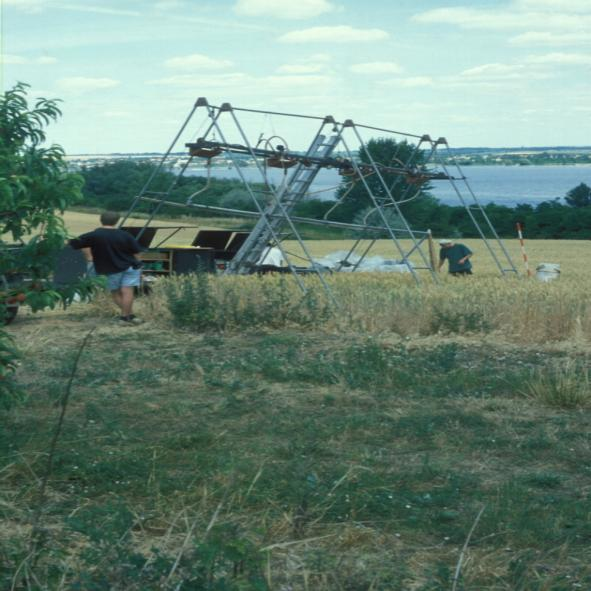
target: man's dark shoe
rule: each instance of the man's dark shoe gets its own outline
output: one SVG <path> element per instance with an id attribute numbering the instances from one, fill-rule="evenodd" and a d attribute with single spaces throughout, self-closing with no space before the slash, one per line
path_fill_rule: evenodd
<path id="1" fill-rule="evenodd" d="M 143 323 L 144 321 L 140 319 L 136 316 L 132 314 L 132 315 L 125 316 L 121 316 L 117 319 L 121 324 L 132 325 L 138 325 Z"/>

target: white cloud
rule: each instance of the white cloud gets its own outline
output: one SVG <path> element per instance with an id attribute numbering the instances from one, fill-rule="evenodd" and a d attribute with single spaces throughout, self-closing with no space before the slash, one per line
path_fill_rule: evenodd
<path id="1" fill-rule="evenodd" d="M 332 83 L 332 78 L 326 75 L 312 74 L 303 74 L 275 75 L 260 77 L 251 76 L 243 73 L 236 72 L 224 74 L 213 74 L 208 76 L 180 75 L 149 81 L 148 85 L 161 85 L 180 88 L 205 89 L 207 94 L 211 94 L 212 90 L 224 90 L 234 88 L 242 92 L 246 89 L 257 89 L 264 88 L 268 92 L 272 90 L 283 90 L 287 88 L 299 89 L 308 87 L 317 89 Z"/>
<path id="2" fill-rule="evenodd" d="M 182 56 L 171 58 L 165 61 L 165 65 L 170 68 L 182 70 L 215 70 L 232 66 L 232 61 L 215 59 L 202 54 L 190 54 L 192 55 Z"/>
<path id="3" fill-rule="evenodd" d="M 325 69 L 324 65 L 318 64 L 284 64 L 286 65 L 279 66 L 276 71 L 281 74 L 293 74 L 297 75 L 306 74 L 313 74 L 321 72 Z"/>
<path id="4" fill-rule="evenodd" d="M 156 10 L 165 12 L 170 10 L 174 10 L 182 8 L 185 6 L 184 2 L 181 0 L 160 0 L 155 2 L 154 7 Z"/>
<path id="5" fill-rule="evenodd" d="M 331 43 L 365 42 L 380 41 L 387 39 L 389 36 L 387 32 L 381 29 L 357 29 L 350 26 L 343 25 L 341 26 L 335 26 L 315 27 L 299 30 L 289 32 L 279 37 L 279 41 L 287 43 L 308 43 L 312 42 Z"/>
<path id="6" fill-rule="evenodd" d="M 591 5 L 588 0 L 516 0 L 515 4 L 518 8 L 522 8 L 536 10 L 542 10 L 547 9 L 552 11 L 569 12 L 578 12 L 587 13 L 591 12 Z"/>
<path id="7" fill-rule="evenodd" d="M 4 6 L 8 7 L 13 6 L 18 9 L 22 10 L 26 12 L 30 12 L 34 13 L 43 11 L 49 2 L 49 0 L 3 0 Z"/>
<path id="8" fill-rule="evenodd" d="M 278 67 L 276 71 L 281 74 L 293 74 L 297 75 L 306 74 L 316 74 L 327 70 L 332 59 L 330 55 L 322 53 L 318 53 L 299 59 L 296 63 L 290 64 L 285 64 Z"/>
<path id="9" fill-rule="evenodd" d="M 376 62 L 368 62 L 355 64 L 350 67 L 350 71 L 360 74 L 400 74 L 403 70 L 401 66 L 394 62 L 386 62 L 378 61 Z"/>
<path id="10" fill-rule="evenodd" d="M 466 77 L 496 79 L 502 79 L 515 78 L 520 76 L 523 74 L 524 66 L 520 65 L 511 65 L 496 63 L 492 63 L 475 67 L 462 71 L 460 75 Z"/>
<path id="11" fill-rule="evenodd" d="M 501 12 L 491 12 L 470 8 L 455 6 L 457 7 L 439 8 L 430 10 L 417 14 L 412 17 L 415 21 L 424 23 L 449 24 L 467 28 L 488 28 L 509 27 L 517 25 L 516 19 L 512 14 Z"/>
<path id="12" fill-rule="evenodd" d="M 434 80 L 430 77 L 423 76 L 402 78 L 398 81 L 400 86 L 411 88 L 414 87 L 421 87 L 430 86 L 434 84 Z"/>
<path id="13" fill-rule="evenodd" d="M 54 64 L 58 62 L 57 58 L 52 57 L 48 56 L 43 56 L 41 57 L 36 59 L 35 62 L 36 63 L 43 65 L 49 65 Z"/>
<path id="14" fill-rule="evenodd" d="M 107 8 L 99 4 L 94 5 L 90 5 L 84 2 L 80 3 L 64 2 L 53 0 L 3 0 L 4 4 L 29 13 L 38 13 L 48 9 L 58 9 L 82 12 L 87 12 L 120 16 L 139 16 L 142 14 L 138 11 L 127 10 L 112 8 Z"/>
<path id="15" fill-rule="evenodd" d="M 316 88 L 319 86 L 329 85 L 333 79 L 329 76 L 313 75 L 288 75 L 284 76 L 269 76 L 262 79 L 266 87 L 272 87 L 282 89 L 288 87 L 293 87 L 297 88 L 308 87 Z"/>
<path id="16" fill-rule="evenodd" d="M 55 7 L 67 10 L 100 14 L 120 16 L 128 16 L 137 17 L 142 15 L 139 11 L 125 10 L 121 9 L 107 8 L 99 5 L 95 5 L 62 3 L 56 3 Z"/>
<path id="17" fill-rule="evenodd" d="M 188 75 L 179 75 L 148 81 L 147 84 L 152 85 L 160 85 L 181 87 L 219 88 L 225 88 L 237 85 L 244 85 L 249 79 L 245 74 L 239 73 L 230 73 L 226 74 L 212 75 L 207 76 L 187 74 Z"/>
<path id="18" fill-rule="evenodd" d="M 79 92 L 86 92 L 96 90 L 102 90 L 117 87 L 120 83 L 120 81 L 108 78 L 69 77 L 58 80 L 57 84 L 59 88 L 66 91 Z"/>
<path id="19" fill-rule="evenodd" d="M 54 57 L 44 56 L 37 58 L 29 58 L 22 56 L 7 54 L 5 54 L 0 57 L 0 63 L 12 65 L 23 65 L 27 64 L 32 65 L 49 65 L 57 63 L 58 60 Z"/>
<path id="20" fill-rule="evenodd" d="M 271 17 L 287 19 L 300 19 L 313 18 L 336 10 L 335 6 L 327 0 L 295 0 L 282 2 L 275 0 L 238 0 L 233 9 L 237 14 L 247 16 L 254 16 Z"/>
<path id="21" fill-rule="evenodd" d="M 504 10 L 490 11 L 464 7 L 453 7 L 433 9 L 413 16 L 413 21 L 432 24 L 446 24 L 453 25 L 468 29 L 482 29 L 486 30 L 499 29 L 521 29 L 526 28 L 578 30 L 591 27 L 591 15 L 583 15 L 558 11 L 547 11 L 539 10 L 530 12 L 517 10 L 511 5 Z"/>
<path id="22" fill-rule="evenodd" d="M 567 65 L 591 65 L 591 54 L 571 53 L 551 53 L 543 55 L 531 56 L 527 58 L 527 63 L 538 64 Z"/>
<path id="23" fill-rule="evenodd" d="M 490 63 L 467 69 L 456 75 L 442 77 L 439 85 L 451 88 L 459 88 L 464 87 L 496 90 L 506 92 L 511 88 L 513 92 L 517 88 L 527 88 L 535 80 L 547 80 L 554 77 L 553 73 L 548 70 L 531 63 L 512 64 Z"/>
<path id="24" fill-rule="evenodd" d="M 431 77 L 421 76 L 415 77 L 395 78 L 379 81 L 380 86 L 388 87 L 407 88 L 417 88 L 431 86 L 435 83 Z"/>
<path id="25" fill-rule="evenodd" d="M 28 64 L 28 59 L 24 57 L 15 55 L 7 54 L 3 54 L 0 58 L 0 62 L 4 64 L 13 65 Z"/>
<path id="26" fill-rule="evenodd" d="M 587 44 L 591 43 L 591 35 L 583 32 L 577 33 L 568 32 L 564 33 L 538 32 L 531 31 L 523 33 L 509 39 L 509 42 L 514 45 L 549 45 L 553 46 Z"/>

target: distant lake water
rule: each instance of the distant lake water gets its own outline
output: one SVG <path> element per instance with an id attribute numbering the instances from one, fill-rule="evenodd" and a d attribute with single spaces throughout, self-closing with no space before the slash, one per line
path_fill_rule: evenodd
<path id="1" fill-rule="evenodd" d="M 519 203 L 535 204 L 558 197 L 562 198 L 571 189 L 581 183 L 591 186 L 591 165 L 574 165 L 552 166 L 531 165 L 527 166 L 463 166 L 462 171 L 477 198 L 484 204 L 492 202 L 509 206 L 513 206 Z M 341 178 L 335 170 L 321 169 L 311 189 L 314 197 L 321 199 L 333 199 Z M 445 204 L 458 204 L 458 197 L 449 181 L 434 181 L 431 193 Z M 241 179 L 236 168 L 222 168 L 215 167 L 210 170 L 213 178 Z M 240 168 L 242 173 L 249 182 L 260 182 L 260 174 L 255 167 Z M 283 171 L 273 169 L 269 171 L 270 180 L 278 185 L 283 177 Z M 188 174 L 202 176 L 206 175 L 205 169 L 191 169 Z M 448 167 L 448 172 L 453 176 L 458 176 L 455 167 Z M 466 195 L 465 185 L 462 181 L 459 185 L 461 192 Z"/>

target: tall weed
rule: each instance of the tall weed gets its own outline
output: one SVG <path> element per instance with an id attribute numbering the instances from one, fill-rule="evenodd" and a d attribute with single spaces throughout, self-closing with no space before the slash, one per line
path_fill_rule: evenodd
<path id="1" fill-rule="evenodd" d="M 556 363 L 549 367 L 536 370 L 530 380 L 526 383 L 523 393 L 529 398 L 536 400 L 553 407 L 568 409 L 590 406 L 591 402 L 591 381 L 588 368 L 581 363 L 573 360 L 567 360 L 562 364 Z"/>
<path id="2" fill-rule="evenodd" d="M 310 282 L 304 294 L 282 276 L 275 278 L 260 277 L 216 278 L 203 274 L 197 274 L 169 279 L 163 285 L 163 292 L 168 309 L 176 326 L 201 330 L 224 330 L 254 328 L 281 328 L 289 326 L 309 326 L 324 324 L 334 312 L 319 286 Z"/>

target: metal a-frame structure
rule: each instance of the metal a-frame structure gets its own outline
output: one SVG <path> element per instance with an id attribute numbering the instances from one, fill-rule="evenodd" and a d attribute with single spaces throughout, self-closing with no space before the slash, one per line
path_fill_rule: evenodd
<path id="1" fill-rule="evenodd" d="M 428 135 L 416 135 L 357 124 L 349 119 L 339 123 L 332 116 L 318 117 L 232 107 L 228 102 L 214 107 L 204 98 L 199 98 L 148 181 L 134 200 L 121 225 L 143 201 L 152 204 L 144 229 L 149 226 L 164 205 L 201 209 L 230 215 L 255 218 L 256 222 L 248 237 L 224 271 L 229 274 L 248 274 L 254 272 L 269 245 L 279 247 L 289 269 L 304 292 L 306 288 L 300 276 L 301 268 L 316 275 L 330 297 L 334 299 L 325 278 L 325 269 L 316 264 L 297 227 L 302 223 L 355 230 L 359 235 L 337 269 L 353 265 L 353 271 L 357 270 L 376 242 L 376 231 L 386 235 L 399 262 L 406 266 L 416 282 L 420 282 L 419 271 L 424 271 L 436 283 L 438 278 L 426 247 L 431 231 L 413 229 L 400 208 L 401 204 L 421 196 L 421 186 L 431 181 L 450 181 L 501 274 L 518 272 L 485 211 L 450 152 L 445 137 L 434 140 Z M 294 215 L 294 208 L 311 193 L 317 176 L 324 169 L 334 169 L 353 186 L 358 184 L 366 190 L 372 209 L 361 224 L 332 221 L 328 214 L 321 220 Z M 199 203 L 196 199 L 208 186 L 211 161 L 223 157 L 235 169 L 256 210 L 248 211 Z M 267 139 L 261 133 L 255 142 L 237 117 L 254 114 L 278 118 L 316 124 L 313 138 L 306 150 L 290 150 L 282 136 L 274 134 Z M 404 161 L 394 155 L 389 163 L 377 162 L 367 149 L 362 160 L 355 148 L 366 145 L 362 133 L 376 133 L 395 139 L 399 146 L 410 139 L 417 142 Z M 184 203 L 171 200 L 171 194 L 178 184 L 178 179 L 188 172 L 195 161 L 205 162 L 208 170 L 208 183 L 205 188 L 187 197 Z M 176 150 L 182 141 L 188 154 L 174 180 L 166 190 L 153 190 L 154 180 L 160 171 L 170 169 L 170 159 L 179 157 Z M 295 264 L 293 254 L 287 251 L 283 243 L 286 238 L 296 241 L 302 251 L 305 267 Z M 198 113 L 204 116 L 200 131 L 186 139 L 190 124 Z M 243 166 L 245 157 L 256 171 L 255 180 L 249 179 Z M 271 178 L 270 169 L 281 170 L 282 176 L 279 182 Z M 389 211 L 394 211 L 398 227 L 393 227 L 389 221 Z M 341 196 L 335 207 L 347 198 L 348 189 Z"/>

